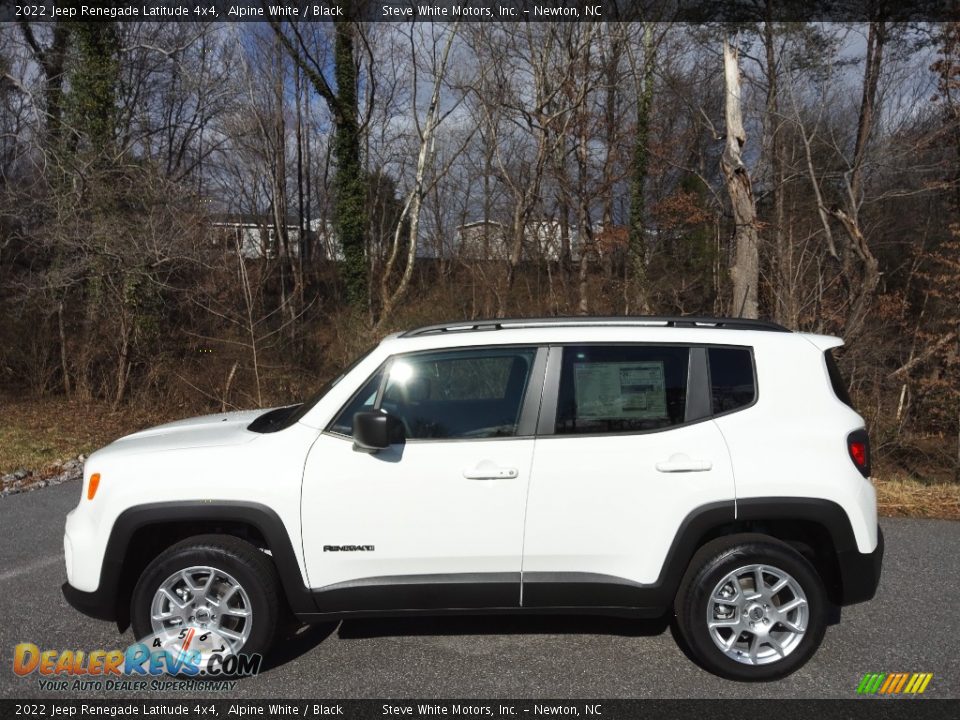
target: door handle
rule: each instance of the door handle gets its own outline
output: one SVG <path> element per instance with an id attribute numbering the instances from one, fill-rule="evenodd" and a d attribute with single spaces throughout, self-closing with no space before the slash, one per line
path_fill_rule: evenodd
<path id="1" fill-rule="evenodd" d="M 518 477 L 519 472 L 517 468 L 499 466 L 490 461 L 482 461 L 475 466 L 476 467 L 464 469 L 462 474 L 464 478 L 474 480 L 512 479 Z"/>
<path id="2" fill-rule="evenodd" d="M 674 454 L 666 461 L 658 462 L 655 466 L 658 471 L 666 473 L 685 472 L 700 472 L 712 470 L 712 462 L 708 460 L 694 460 L 683 454 Z"/>

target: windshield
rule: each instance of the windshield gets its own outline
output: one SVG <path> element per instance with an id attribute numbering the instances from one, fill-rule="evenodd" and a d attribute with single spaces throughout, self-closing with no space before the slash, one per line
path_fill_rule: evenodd
<path id="1" fill-rule="evenodd" d="M 302 404 L 289 406 L 269 411 L 258 417 L 248 426 L 248 430 L 261 433 L 274 432 L 290 427 L 301 419 L 334 387 L 355 367 L 367 357 L 377 346 L 375 344 L 360 355 L 335 377 L 324 385 L 319 391 Z"/>

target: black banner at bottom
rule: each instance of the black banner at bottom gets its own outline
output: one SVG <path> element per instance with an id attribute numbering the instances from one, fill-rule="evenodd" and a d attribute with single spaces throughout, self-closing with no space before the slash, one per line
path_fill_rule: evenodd
<path id="1" fill-rule="evenodd" d="M 420 720 L 435 718 L 509 720 L 532 718 L 578 718 L 612 720 L 643 718 L 696 718 L 700 720 L 739 720 L 756 714 L 781 720 L 796 718 L 823 720 L 841 720 L 911 718 L 955 718 L 960 716 L 960 701 L 913 698 L 863 699 L 845 700 L 599 700 L 595 699 L 537 700 L 416 700 L 194 700 L 182 699 L 160 700 L 0 700 L 0 718 L 113 718 L 196 719 L 296 718 L 312 720 L 328 720 L 332 718 L 405 718 Z"/>

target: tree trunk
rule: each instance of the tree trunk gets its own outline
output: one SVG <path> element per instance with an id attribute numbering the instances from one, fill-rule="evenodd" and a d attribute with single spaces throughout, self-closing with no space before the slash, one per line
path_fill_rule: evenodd
<path id="1" fill-rule="evenodd" d="M 577 235 L 580 254 L 578 274 L 578 293 L 579 297 L 578 312 L 581 316 L 590 314 L 589 271 L 590 256 L 593 252 L 593 235 L 590 218 L 589 169 L 589 155 L 587 126 L 589 121 L 585 109 L 580 109 L 583 116 L 578 119 L 578 137 L 576 149 L 577 167 Z M 584 78 L 588 75 L 589 70 L 587 66 L 584 70 Z M 589 62 L 585 57 L 584 64 Z"/>
<path id="2" fill-rule="evenodd" d="M 59 300 L 57 310 L 58 332 L 59 338 L 61 367 L 63 378 L 63 386 L 65 395 L 69 398 L 72 394 L 68 358 L 67 342 L 63 314 L 63 301 Z"/>
<path id="3" fill-rule="evenodd" d="M 276 242 L 275 250 L 280 272 L 280 313 L 286 312 L 292 338 L 296 333 L 295 321 L 297 314 L 293 299 L 296 293 L 296 275 L 293 263 L 289 233 L 288 208 L 286 193 L 287 168 L 286 163 L 286 131 L 284 98 L 285 90 L 283 52 L 278 41 L 276 50 L 274 88 L 274 117 L 270 131 L 273 137 L 268 141 L 268 147 L 272 147 L 273 158 L 271 163 L 272 177 L 272 199 L 274 234 Z"/>
<path id="4" fill-rule="evenodd" d="M 64 66 L 70 39 L 69 24 L 65 21 L 57 21 L 54 26 L 51 45 L 47 48 L 42 48 L 37 41 L 30 25 L 26 20 L 19 21 L 22 34 L 43 72 L 45 85 L 44 90 L 45 130 L 51 146 L 56 148 L 60 141 L 64 93 L 63 94 Z"/>
<path id="5" fill-rule="evenodd" d="M 785 169 L 784 144 L 780 128 L 781 120 L 777 58 L 775 45 L 776 41 L 773 18 L 773 0 L 767 0 L 766 7 L 767 15 L 763 30 L 766 66 L 767 86 L 764 153 L 768 156 L 770 189 L 774 213 L 772 230 L 775 255 L 772 263 L 776 280 L 775 301 L 775 315 L 777 321 L 789 327 L 797 327 L 799 319 L 799 303 L 794 277 L 793 246 L 787 241 L 785 203 Z"/>
<path id="6" fill-rule="evenodd" d="M 645 22 L 643 33 L 643 48 L 644 56 L 642 76 L 637 86 L 637 129 L 633 156 L 630 201 L 630 221 L 628 245 L 630 283 L 633 287 L 633 292 L 628 293 L 628 300 L 633 300 L 634 308 L 626 308 L 641 314 L 649 313 L 650 309 L 647 289 L 646 272 L 645 224 L 646 220 L 645 193 L 649 162 L 649 140 L 655 64 L 653 32 L 653 23 Z"/>
<path id="7" fill-rule="evenodd" d="M 847 240 L 844 246 L 842 262 L 849 298 L 844 334 L 848 342 L 865 328 L 867 319 L 880 278 L 879 262 L 870 248 L 860 223 L 859 210 L 863 201 L 864 185 L 863 171 L 867 149 L 875 122 L 877 87 L 883 64 L 884 49 L 889 30 L 885 22 L 871 22 L 869 27 L 862 94 L 853 159 L 846 176 L 846 194 L 844 206 L 833 206 L 829 212 L 844 228 Z"/>
<path id="8" fill-rule="evenodd" d="M 126 316 L 125 307 L 120 317 L 120 334 L 121 334 L 116 373 L 116 378 L 113 409 L 117 409 L 123 402 L 126 396 L 127 384 L 127 380 L 129 376 L 129 349 L 131 329 L 130 326 L 130 319 Z"/>
<path id="9" fill-rule="evenodd" d="M 366 219 L 366 198 L 360 149 L 360 134 L 357 105 L 357 71 L 354 59 L 354 24 L 347 22 L 336 23 L 335 38 L 335 74 L 337 85 L 337 99 L 335 113 L 334 153 L 336 160 L 334 225 L 345 255 L 345 277 L 348 299 L 356 307 L 367 299 L 366 280 L 366 267 L 364 254 Z"/>
<path id="10" fill-rule="evenodd" d="M 361 135 L 358 106 L 358 71 L 354 56 L 354 40 L 357 24 L 348 20 L 334 22 L 334 48 L 333 67 L 336 92 L 327 80 L 323 65 L 310 56 L 297 33 L 298 46 L 286 35 L 280 22 L 270 21 L 271 26 L 287 51 L 310 81 L 314 88 L 325 101 L 333 118 L 334 129 L 332 145 L 336 168 L 333 184 L 333 230 L 344 255 L 343 274 L 349 303 L 358 308 L 368 301 L 365 252 L 366 218 L 366 185 L 361 159 Z M 354 3 L 349 2 L 344 12 L 349 17 L 355 13 Z"/>
<path id="11" fill-rule="evenodd" d="M 419 226 L 423 201 L 426 191 L 426 170 L 434 152 L 434 137 L 435 131 L 441 120 L 440 107 L 440 93 L 452 45 L 458 31 L 458 22 L 450 30 L 439 65 L 435 70 L 436 74 L 431 97 L 421 135 L 414 185 L 403 211 L 398 219 L 396 231 L 391 254 L 383 273 L 381 290 L 383 298 L 382 312 L 377 324 L 379 329 L 390 317 L 409 287 L 415 267 L 419 236 Z M 398 285 L 392 293 L 388 291 L 388 282 L 396 259 L 399 246 L 399 238 L 407 213 L 409 213 L 408 241 L 406 262 L 402 276 Z"/>
<path id="12" fill-rule="evenodd" d="M 725 87 L 726 144 L 720 163 L 732 209 L 735 226 L 734 237 L 734 260 L 730 271 L 733 287 L 733 302 L 731 312 L 735 317 L 758 318 L 759 249 L 756 222 L 756 209 L 749 174 L 742 161 L 742 150 L 746 137 L 743 126 L 741 108 L 741 89 L 738 53 L 725 38 L 723 44 Z"/>

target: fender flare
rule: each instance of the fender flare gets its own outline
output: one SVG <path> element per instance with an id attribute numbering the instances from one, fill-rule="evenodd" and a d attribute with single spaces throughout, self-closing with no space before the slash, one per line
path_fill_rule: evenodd
<path id="1" fill-rule="evenodd" d="M 315 612 L 315 603 L 304 581 L 291 539 L 282 520 L 274 510 L 263 504 L 250 502 L 249 501 L 178 501 L 144 504 L 131 507 L 123 511 L 114 522 L 105 550 L 97 591 L 82 592 L 65 583 L 62 592 L 72 606 L 93 617 L 121 622 L 126 611 L 118 605 L 127 552 L 134 534 L 146 527 L 185 522 L 230 522 L 246 524 L 256 529 L 267 543 L 290 607 L 297 614 Z"/>
<path id="2" fill-rule="evenodd" d="M 822 526 L 829 536 L 837 565 L 839 587 L 836 596 L 841 604 L 851 604 L 872 598 L 878 584 L 883 552 L 882 536 L 878 534 L 879 542 L 876 550 L 869 554 L 860 553 L 850 519 L 842 506 L 833 501 L 821 498 L 772 496 L 743 498 L 732 501 L 713 503 L 696 508 L 683 520 L 667 553 L 661 573 L 653 587 L 657 589 L 660 601 L 672 604 L 674 596 L 694 554 L 711 532 L 724 525 L 748 522 L 806 521 Z"/>

